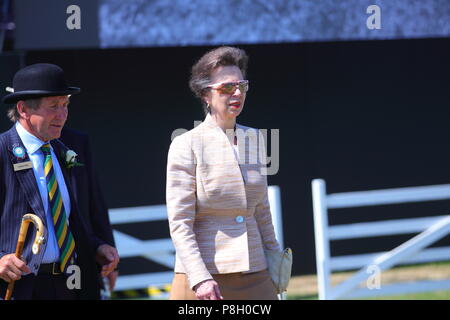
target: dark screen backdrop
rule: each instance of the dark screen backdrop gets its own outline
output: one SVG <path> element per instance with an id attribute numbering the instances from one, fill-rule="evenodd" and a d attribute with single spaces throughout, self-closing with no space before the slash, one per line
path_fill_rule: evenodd
<path id="1" fill-rule="evenodd" d="M 450 183 L 450 79 L 450 40 L 446 39 L 406 40 L 256 45 L 241 46 L 250 56 L 248 76 L 250 87 L 243 112 L 237 122 L 254 127 L 280 130 L 280 169 L 277 175 L 269 176 L 269 184 L 281 186 L 285 245 L 294 249 L 294 274 L 315 273 L 314 237 L 310 182 L 314 178 L 326 179 L 328 193 L 374 189 Z M 161 48 L 90 50 L 30 51 L 25 56 L 26 63 L 51 62 L 64 67 L 70 84 L 82 88 L 82 94 L 73 96 L 67 125 L 90 134 L 98 172 L 109 207 L 114 208 L 165 203 L 165 181 L 166 159 L 172 132 L 178 128 L 193 129 L 193 120 L 202 120 L 203 114 L 200 104 L 189 91 L 188 82 L 190 67 L 209 47 Z M 334 210 L 330 224 L 419 216 L 449 214 L 450 200 L 428 203 Z M 334 241 L 331 247 L 332 255 L 390 250 L 413 235 L 380 238 Z M 167 222 L 154 225 L 142 224 L 133 230 L 134 235 L 143 239 L 168 237 Z M 136 260 L 124 259 L 124 273 L 150 270 Z M 11 125 L 2 117 L 0 124 L 3 132 Z M 450 244 L 449 236 L 437 244 Z"/>

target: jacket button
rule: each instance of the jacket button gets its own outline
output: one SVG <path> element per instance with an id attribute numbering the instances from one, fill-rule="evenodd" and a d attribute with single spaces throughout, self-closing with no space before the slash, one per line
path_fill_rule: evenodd
<path id="1" fill-rule="evenodd" d="M 241 223 L 245 221 L 243 220 L 245 220 L 243 216 L 237 216 L 235 219 L 235 220 L 237 223 Z"/>

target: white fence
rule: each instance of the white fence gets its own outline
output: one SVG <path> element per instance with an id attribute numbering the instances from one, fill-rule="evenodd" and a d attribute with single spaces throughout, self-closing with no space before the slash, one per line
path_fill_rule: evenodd
<path id="1" fill-rule="evenodd" d="M 318 281 L 319 299 L 331 299 L 365 297 L 430 291 L 450 289 L 450 279 L 431 281 L 423 281 L 408 283 L 383 284 L 372 286 L 374 278 L 381 276 L 380 272 L 399 264 L 409 264 L 439 261 L 450 261 L 450 246 L 424 249 L 450 233 L 450 215 L 359 223 L 328 226 L 328 209 L 384 205 L 402 203 L 441 200 L 450 199 L 450 184 L 429 186 L 388 189 L 330 194 L 326 195 L 326 185 L 323 179 L 313 179 L 312 186 L 317 270 Z M 352 239 L 414 233 L 419 234 L 395 248 L 387 252 L 330 257 L 329 241 L 347 239 Z M 333 287 L 330 280 L 330 276 L 333 271 L 355 270 L 360 269 L 348 279 Z"/>
<path id="2" fill-rule="evenodd" d="M 114 229 L 114 237 L 119 254 L 121 258 L 137 257 L 137 256 L 145 258 L 171 269 L 173 271 L 160 272 L 152 272 L 140 274 L 126 275 L 119 275 L 116 285 L 115 291 L 147 288 L 153 286 L 158 287 L 172 283 L 173 273 L 175 258 L 175 251 L 172 242 L 170 238 L 151 240 L 141 240 Z M 138 223 L 163 220 L 167 221 L 167 211 L 165 205 L 147 206 L 109 209 L 110 222 L 113 226 L 128 223 Z M 268 191 L 269 201 L 272 213 L 272 217 L 277 239 L 283 245 L 282 221 L 280 191 L 279 186 L 269 186 Z"/>

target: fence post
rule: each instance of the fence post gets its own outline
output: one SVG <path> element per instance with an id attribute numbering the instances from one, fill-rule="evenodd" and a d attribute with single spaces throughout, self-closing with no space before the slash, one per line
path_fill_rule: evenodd
<path id="1" fill-rule="evenodd" d="M 276 237 L 282 249 L 284 248 L 283 227 L 282 222 L 281 199 L 280 190 L 279 186 L 272 186 L 272 185 L 268 187 L 268 197 L 270 205 L 272 220 L 274 226 Z"/>
<path id="2" fill-rule="evenodd" d="M 314 214 L 315 243 L 317 276 L 318 282 L 319 300 L 325 300 L 330 298 L 330 291 L 331 287 L 330 278 L 330 256 L 328 230 L 328 218 L 326 192 L 326 185 L 324 179 L 313 179 L 312 184 L 313 210 Z"/>

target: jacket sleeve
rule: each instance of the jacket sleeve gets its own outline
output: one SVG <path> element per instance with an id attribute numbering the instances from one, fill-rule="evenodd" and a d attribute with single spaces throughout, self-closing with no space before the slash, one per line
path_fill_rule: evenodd
<path id="1" fill-rule="evenodd" d="M 2 156 L 0 156 L 0 208 L 0 220 L 2 219 L 3 211 L 4 213 L 5 199 L 5 195 L 6 185 L 4 176 L 4 165 Z M 4 247 L 2 243 L 0 243 L 0 259 L 8 253 L 4 251 Z M 3 140 L 0 140 L 0 150 L 4 150 L 4 147 Z M 2 232 L 1 227 L 1 223 L 0 226 L 0 233 Z"/>
<path id="2" fill-rule="evenodd" d="M 272 218 L 269 201 L 268 200 L 268 191 L 267 174 L 267 170 L 262 166 L 260 170 L 264 178 L 264 193 L 259 203 L 257 203 L 255 211 L 255 218 L 262 238 L 264 249 L 269 250 L 280 250 L 280 246 L 275 236 L 275 232 L 274 227 L 272 222 Z M 262 154 L 265 155 L 267 154 L 265 148 L 264 139 L 261 133 L 259 133 L 259 145 L 262 149 Z"/>
<path id="3" fill-rule="evenodd" d="M 93 230 L 89 212 L 84 212 L 83 207 L 79 205 L 79 197 L 81 196 L 81 192 L 85 192 L 88 196 L 92 193 L 91 186 L 85 181 L 79 180 L 72 171 L 70 175 L 69 181 L 66 181 L 66 185 L 68 184 L 72 186 L 73 197 L 75 202 L 71 204 L 73 210 L 80 213 L 79 218 L 82 226 L 86 232 L 87 239 L 94 253 L 96 252 L 99 246 L 106 242 L 96 236 Z M 65 152 L 72 147 L 79 152 L 84 155 L 81 161 L 86 168 L 90 167 L 90 162 L 85 158 L 88 152 L 87 148 L 86 137 L 83 133 L 83 135 L 71 133 L 70 136 L 77 142 L 68 143 L 65 138 L 64 142 L 60 139 L 55 139 L 55 145 L 57 145 Z M 63 165 L 60 161 L 61 170 L 63 170 Z"/>
<path id="4" fill-rule="evenodd" d="M 93 230 L 96 237 L 96 241 L 98 245 L 106 243 L 114 247 L 115 247 L 115 244 L 112 227 L 109 219 L 108 208 L 104 199 L 102 191 L 99 184 L 91 151 L 89 138 L 87 138 L 85 143 L 86 149 L 86 155 L 88 164 L 87 169 L 88 179 L 90 191 L 89 194 L 89 215 Z"/>
<path id="5" fill-rule="evenodd" d="M 194 230 L 194 224 L 196 212 L 196 167 L 195 158 L 191 146 L 190 136 L 185 134 L 175 138 L 170 147 L 168 155 L 167 172 L 166 199 L 170 233 L 178 258 L 181 262 L 186 272 L 189 283 L 191 288 L 202 281 L 212 278 L 202 258 Z"/>

